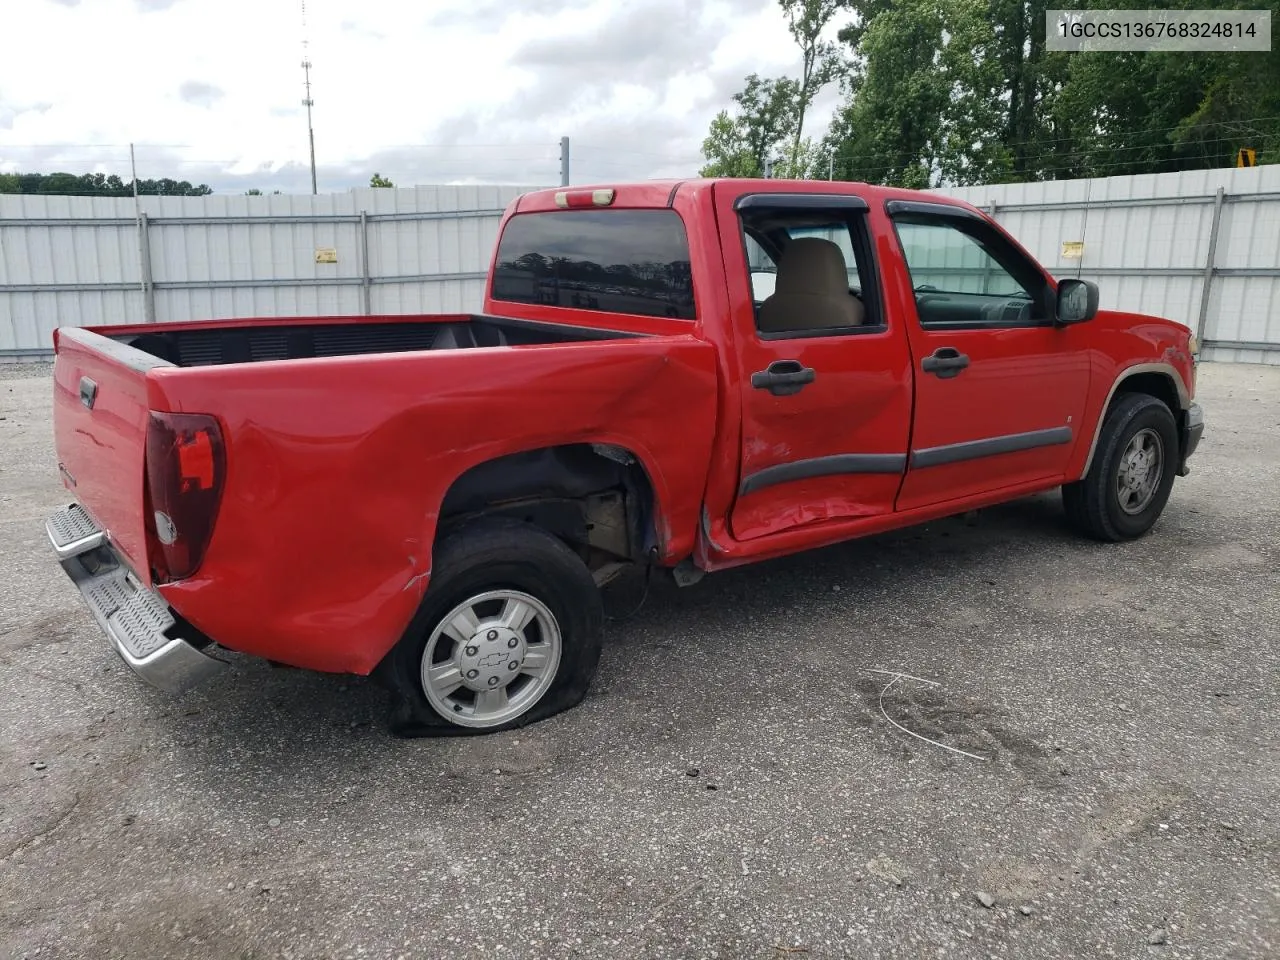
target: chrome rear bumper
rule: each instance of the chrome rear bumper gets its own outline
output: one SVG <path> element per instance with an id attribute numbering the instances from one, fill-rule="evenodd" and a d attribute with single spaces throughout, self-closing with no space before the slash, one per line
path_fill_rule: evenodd
<path id="1" fill-rule="evenodd" d="M 53 514 L 46 522 L 46 529 L 59 563 L 80 592 L 94 619 L 107 636 L 116 652 L 135 674 L 157 688 L 173 694 L 181 693 L 220 671 L 227 664 L 204 653 L 197 643 L 184 639 L 174 613 L 160 595 L 142 586 L 111 546 L 106 535 L 79 505 L 73 503 Z"/>

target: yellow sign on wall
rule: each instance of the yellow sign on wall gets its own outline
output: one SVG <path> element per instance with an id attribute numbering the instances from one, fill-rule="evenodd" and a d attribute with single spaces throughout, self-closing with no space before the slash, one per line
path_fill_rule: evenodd
<path id="1" fill-rule="evenodd" d="M 1240 148 L 1238 151 L 1236 164 L 1237 168 L 1250 167 L 1256 166 L 1256 150 L 1253 148 Z"/>
<path id="2" fill-rule="evenodd" d="M 317 248 L 315 251 L 315 263 L 337 263 L 338 258 L 336 248 Z"/>
<path id="3" fill-rule="evenodd" d="M 1084 241 L 1063 241 L 1061 248 L 1061 258 L 1064 260 L 1077 260 L 1082 259 L 1084 248 Z"/>

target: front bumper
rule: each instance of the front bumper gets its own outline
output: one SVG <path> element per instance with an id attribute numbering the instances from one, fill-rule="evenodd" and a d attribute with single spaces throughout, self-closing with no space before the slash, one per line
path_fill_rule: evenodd
<path id="1" fill-rule="evenodd" d="M 1202 437 L 1205 425 L 1203 411 L 1199 404 L 1192 402 L 1184 418 L 1181 433 L 1181 454 L 1178 472 L 1178 476 L 1187 476 L 1190 472 L 1188 464 L 1189 459 L 1195 451 Z"/>
<path id="2" fill-rule="evenodd" d="M 178 618 L 160 595 L 142 586 L 113 548 L 108 539 L 79 504 L 73 503 L 50 516 L 45 527 L 60 564 L 79 591 L 95 620 L 119 656 L 134 673 L 157 688 L 173 694 L 182 693 L 223 669 L 227 664 L 204 653 L 200 646 L 209 646 L 208 641 L 179 625 Z M 195 642 L 183 638 L 182 633 L 190 634 Z"/>

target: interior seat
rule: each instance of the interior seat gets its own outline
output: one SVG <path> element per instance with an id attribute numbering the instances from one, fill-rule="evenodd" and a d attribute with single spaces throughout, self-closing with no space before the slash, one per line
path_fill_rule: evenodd
<path id="1" fill-rule="evenodd" d="M 865 309 L 862 303 L 850 293 L 847 267 L 840 247 L 832 241 L 815 237 L 801 237 L 790 241 L 785 247 L 778 265 L 774 292 L 760 305 L 758 325 L 761 332 L 770 333 L 802 330 L 860 326 L 865 322 Z"/>

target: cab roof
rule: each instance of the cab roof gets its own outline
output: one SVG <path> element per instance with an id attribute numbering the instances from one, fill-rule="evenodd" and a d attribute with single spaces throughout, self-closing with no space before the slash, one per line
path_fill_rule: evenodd
<path id="1" fill-rule="evenodd" d="M 583 184 L 538 189 L 521 195 L 514 203 L 516 213 L 563 209 L 556 196 L 563 194 L 573 194 L 584 202 L 572 204 L 585 207 L 592 206 L 589 196 L 598 191 L 613 191 L 612 201 L 599 205 L 603 207 L 655 208 L 673 206 L 678 194 L 691 193 L 723 184 L 738 192 L 780 192 L 845 194 L 858 196 L 873 204 L 896 199 L 926 201 L 973 210 L 977 208 L 962 200 L 932 191 L 883 186 L 854 181 L 835 181 L 732 178 L 671 178 L 654 180 Z"/>

